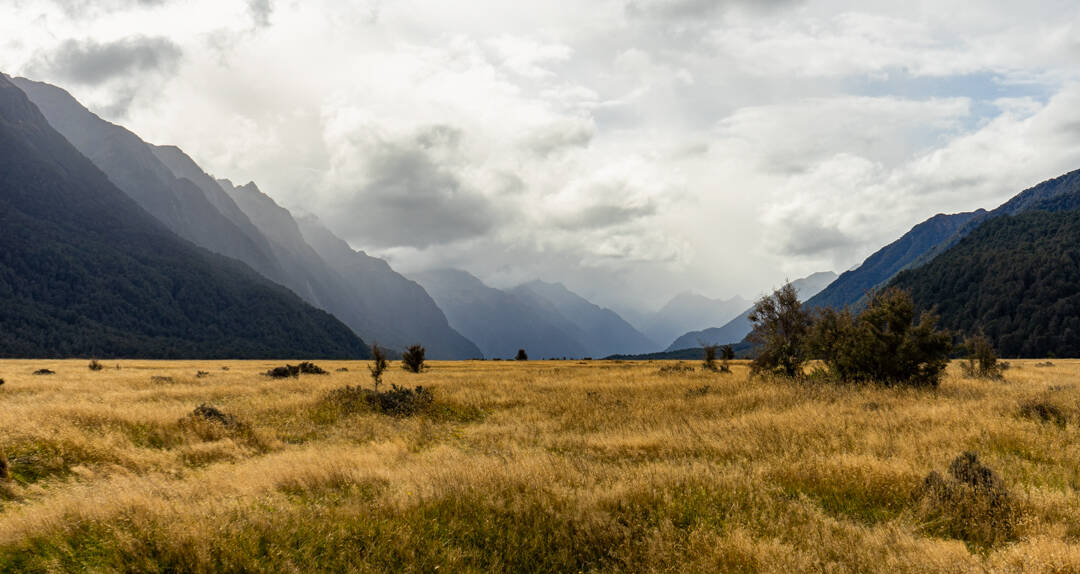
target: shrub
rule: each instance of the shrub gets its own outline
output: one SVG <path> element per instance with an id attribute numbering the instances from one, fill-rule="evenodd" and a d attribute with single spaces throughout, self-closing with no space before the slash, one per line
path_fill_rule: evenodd
<path id="1" fill-rule="evenodd" d="M 960 539 L 979 547 L 989 547 L 1016 537 L 1020 519 L 1019 509 L 1002 480 L 994 471 L 981 463 L 974 452 L 965 452 L 951 462 L 948 469 L 949 477 L 944 477 L 935 470 L 929 473 L 917 493 L 926 527 L 930 533 Z"/>
<path id="2" fill-rule="evenodd" d="M 823 361 L 826 377 L 849 383 L 879 382 L 888 385 L 937 386 L 946 367 L 952 346 L 950 334 L 936 330 L 937 316 L 925 311 L 916 323 L 913 301 L 908 293 L 899 289 L 891 288 L 871 294 L 866 308 L 856 317 L 846 309 L 842 311 L 826 308 L 817 313 L 807 340 L 810 355 Z"/>
<path id="3" fill-rule="evenodd" d="M 809 315 L 803 310 L 796 291 L 792 284 L 788 283 L 770 295 L 761 298 L 756 302 L 749 316 L 753 329 L 746 339 L 758 347 L 758 353 L 751 366 L 752 374 L 773 374 L 793 378 L 800 374 L 806 358 L 806 339 L 809 332 L 811 321 Z"/>
<path id="4" fill-rule="evenodd" d="M 285 366 L 276 367 L 269 370 L 265 374 L 271 378 L 279 379 L 288 378 L 298 378 L 300 374 L 300 367 L 286 364 Z"/>
<path id="5" fill-rule="evenodd" d="M 150 376 L 151 383 L 162 384 L 172 384 L 175 382 L 173 378 L 168 376 Z"/>
<path id="6" fill-rule="evenodd" d="M 44 368 L 33 372 L 33 375 L 39 375 L 37 376 L 48 375 L 53 375 L 56 373 L 55 372 L 49 369 Z"/>
<path id="7" fill-rule="evenodd" d="M 94 371 L 100 371 L 104 369 L 104 366 L 100 362 L 95 359 L 91 359 L 88 366 L 89 370 Z"/>
<path id="8" fill-rule="evenodd" d="M 702 344 L 703 352 L 703 368 L 706 370 L 715 372 L 720 370 L 716 364 L 718 345 L 716 344 Z"/>
<path id="9" fill-rule="evenodd" d="M 6 482 L 11 479 L 10 468 L 9 462 L 4 454 L 0 453 L 0 481 Z"/>
<path id="10" fill-rule="evenodd" d="M 690 373 L 695 371 L 694 367 L 681 361 L 672 365 L 664 365 L 659 368 L 658 373 L 662 375 Z"/>
<path id="11" fill-rule="evenodd" d="M 336 405 L 347 413 L 355 412 L 366 409 L 397 417 L 411 416 L 428 410 L 434 402 L 434 396 L 431 390 L 418 386 L 413 389 L 392 385 L 390 390 L 380 392 L 358 387 L 347 386 L 330 392 L 326 397 L 326 401 Z"/>
<path id="12" fill-rule="evenodd" d="M 324 375 L 328 375 L 329 373 L 320 367 L 315 364 L 311 362 L 301 362 L 298 366 L 300 373 L 305 374 Z"/>
<path id="13" fill-rule="evenodd" d="M 1003 378 L 1003 371 L 1008 368 L 1008 363 L 998 361 L 997 354 L 988 338 L 981 333 L 967 338 L 964 345 L 968 352 L 967 362 L 962 364 L 962 369 L 965 377 L 997 380 Z"/>
<path id="14" fill-rule="evenodd" d="M 528 360 L 528 356 L 525 350 L 526 349 L 519 349 L 515 357 L 515 360 L 520 361 L 526 361 Z"/>
<path id="15" fill-rule="evenodd" d="M 413 373 L 420 373 L 425 367 L 425 350 L 423 346 L 417 344 L 409 347 L 402 355 L 401 360 L 403 369 Z"/>
<path id="16" fill-rule="evenodd" d="M 1043 422 L 1049 422 L 1063 428 L 1067 425 L 1068 420 L 1068 416 L 1062 408 L 1051 402 L 1044 400 L 1030 400 L 1021 404 L 1019 410 L 1019 415 L 1022 417 Z"/>
<path id="17" fill-rule="evenodd" d="M 0 386 L 3 386 L 5 383 L 4 379 L 0 378 Z"/>
<path id="18" fill-rule="evenodd" d="M 388 367 L 388 364 L 385 353 L 377 344 L 373 344 L 371 349 L 373 364 L 369 366 L 369 370 L 374 383 L 375 390 L 377 391 L 380 384 L 382 375 Z"/>
<path id="19" fill-rule="evenodd" d="M 349 372 L 349 369 L 344 367 L 343 367 L 336 369 L 336 372 L 342 373 L 345 372 Z"/>
<path id="20" fill-rule="evenodd" d="M 238 429 L 243 427 L 243 423 L 233 415 L 228 414 L 213 406 L 204 403 L 194 409 L 190 417 L 214 423 L 220 424 L 228 429 Z"/>
<path id="21" fill-rule="evenodd" d="M 199 378 L 203 378 L 208 377 L 210 373 L 206 371 L 197 371 L 196 377 Z"/>

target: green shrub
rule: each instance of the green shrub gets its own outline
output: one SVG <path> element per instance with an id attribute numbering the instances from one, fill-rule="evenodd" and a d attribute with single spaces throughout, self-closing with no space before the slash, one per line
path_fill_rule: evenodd
<path id="1" fill-rule="evenodd" d="M 37 376 L 48 375 L 54 375 L 55 373 L 56 372 L 49 369 L 43 368 L 33 372 L 33 375 L 39 375 Z"/>
<path id="2" fill-rule="evenodd" d="M 527 361 L 528 357 L 527 352 L 523 349 L 519 349 L 515 357 L 515 360 L 520 361 Z"/>
<path id="3" fill-rule="evenodd" d="M 421 386 L 417 386 L 413 389 L 392 385 L 391 389 L 386 391 L 375 391 L 358 387 L 348 386 L 331 391 L 326 397 L 326 402 L 336 405 L 345 413 L 350 413 L 365 410 L 370 410 L 397 417 L 404 417 L 411 416 L 427 411 L 434 404 L 434 395 L 432 391 Z"/>
<path id="4" fill-rule="evenodd" d="M 1043 422 L 1052 423 L 1063 428 L 1067 425 L 1068 420 L 1068 416 L 1064 410 L 1059 406 L 1051 402 L 1044 400 L 1030 400 L 1021 404 L 1019 410 L 1019 415 L 1022 417 Z"/>
<path id="5" fill-rule="evenodd" d="M 100 371 L 104 369 L 104 366 L 100 362 L 95 359 L 91 359 L 88 366 L 89 370 L 94 371 Z"/>
<path id="6" fill-rule="evenodd" d="M 369 370 L 374 383 L 376 392 L 381 382 L 381 378 L 388 366 L 388 362 L 384 350 L 374 343 L 371 349 L 373 364 L 369 366 Z"/>
<path id="7" fill-rule="evenodd" d="M 272 378 L 278 379 L 289 378 L 298 378 L 300 374 L 300 366 L 288 365 L 273 368 L 267 371 L 266 375 Z"/>
<path id="8" fill-rule="evenodd" d="M 420 373 L 425 367 L 425 348 L 418 344 L 409 347 L 402 355 L 401 361 L 403 369 L 413 373 Z"/>
<path id="9" fill-rule="evenodd" d="M 889 288 L 872 294 L 866 308 L 855 317 L 849 310 L 837 311 L 828 307 L 818 312 L 807 340 L 810 355 L 823 361 L 828 378 L 850 383 L 878 382 L 888 385 L 904 385 L 922 387 L 936 387 L 947 366 L 952 345 L 950 334 L 936 330 L 937 317 L 926 311 L 915 321 L 914 304 L 909 294 L 896 288 Z"/>
<path id="10" fill-rule="evenodd" d="M 328 375 L 329 373 L 320 367 L 315 364 L 311 362 L 301 362 L 298 366 L 299 371 L 301 374 Z"/>
<path id="11" fill-rule="evenodd" d="M 962 369 L 965 377 L 997 380 L 1002 379 L 1004 370 L 1008 368 L 1008 363 L 998 361 L 997 354 L 988 338 L 981 334 L 966 338 L 964 346 L 968 352 L 967 362 L 962 364 Z"/>
<path id="12" fill-rule="evenodd" d="M 720 370 L 716 364 L 718 345 L 716 344 L 702 344 L 703 352 L 703 363 L 702 365 L 705 370 L 716 372 Z"/>

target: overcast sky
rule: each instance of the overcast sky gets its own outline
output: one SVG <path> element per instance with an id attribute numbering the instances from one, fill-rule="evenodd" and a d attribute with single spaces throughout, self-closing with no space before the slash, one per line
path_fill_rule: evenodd
<path id="1" fill-rule="evenodd" d="M 538 277 L 559 282 L 616 308 L 658 307 L 678 291 L 693 290 L 710 296 L 755 295 L 772 286 L 820 270 L 843 271 L 932 214 L 993 207 L 1022 189 L 1080 166 L 1080 3 L 1026 1 L 825 2 L 722 0 L 469 1 L 321 0 L 6 0 L 0 6 L 0 71 L 59 84 L 108 120 L 125 125 L 152 143 L 179 145 L 212 174 L 242 183 L 252 179 L 287 208 L 316 214 L 355 247 L 386 258 L 401 271 L 448 266 L 464 268 L 499 287 Z"/>

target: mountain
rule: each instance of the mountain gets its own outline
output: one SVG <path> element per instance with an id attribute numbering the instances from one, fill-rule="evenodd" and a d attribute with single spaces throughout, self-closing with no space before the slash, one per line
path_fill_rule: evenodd
<path id="1" fill-rule="evenodd" d="M 940 316 L 940 326 L 963 334 L 985 333 L 1002 356 L 1041 357 L 1080 357 L 1080 209 L 1080 190 L 1064 195 L 1049 195 L 1027 204 L 1023 210 L 988 219 L 926 265 L 899 273 L 890 284 L 910 291 L 919 309 L 936 309 Z"/>
<path id="2" fill-rule="evenodd" d="M 560 320 L 572 327 L 571 333 L 584 344 L 589 355 L 602 357 L 618 353 L 630 354 L 645 353 L 655 350 L 659 346 L 637 330 L 613 311 L 596 305 L 573 292 L 560 283 L 551 283 L 535 280 L 512 289 L 510 293 L 531 301 L 538 306 L 548 306 Z"/>
<path id="3" fill-rule="evenodd" d="M 297 218 L 303 238 L 327 263 L 349 282 L 357 297 L 363 300 L 367 311 L 365 318 L 370 324 L 360 329 L 361 333 L 370 333 L 369 337 L 377 337 L 380 344 L 402 349 L 416 343 L 423 343 L 432 358 L 462 359 L 483 357 L 483 353 L 475 344 L 450 326 L 447 317 L 421 285 L 395 272 L 386 261 L 355 250 L 325 227 L 317 218 L 310 216 Z"/>
<path id="4" fill-rule="evenodd" d="M 334 314 L 362 337 L 398 349 L 417 342 L 425 344 L 430 358 L 445 359 L 476 357 L 478 349 L 445 324 L 445 318 L 426 295 L 408 287 L 388 300 L 382 297 L 388 291 L 368 292 L 369 286 L 401 284 L 406 280 L 385 266 L 373 265 L 368 267 L 376 277 L 360 277 L 356 265 L 336 270 L 308 243 L 292 215 L 251 183 L 237 188 L 226 180 L 219 183 L 178 147 L 150 145 L 131 132 L 97 117 L 59 87 L 23 79 L 15 80 L 42 109 L 50 123 L 103 171 L 117 186 L 178 235 L 214 252 L 238 259 L 273 281 L 286 287 L 311 304 Z M 406 307 L 411 309 L 404 318 L 387 316 Z"/>
<path id="5" fill-rule="evenodd" d="M 514 358 L 518 349 L 523 348 L 534 359 L 554 357 L 583 357 L 589 355 L 587 347 L 570 332 L 566 330 L 567 322 L 557 313 L 533 299 L 526 299 L 486 285 L 476 277 L 464 271 L 451 269 L 442 269 L 416 273 L 411 276 L 423 286 L 445 313 L 451 325 L 479 346 L 484 355 L 490 358 Z"/>
<path id="6" fill-rule="evenodd" d="M 721 327 L 686 333 L 674 341 L 666 350 L 671 351 L 697 347 L 701 347 L 702 343 L 709 344 L 734 344 L 740 342 L 749 334 L 752 329 L 749 317 L 753 305 L 735 318 Z M 806 301 L 823 290 L 827 286 L 838 278 L 834 272 L 819 272 L 792 282 L 792 285 L 799 294 L 801 300 Z"/>
<path id="7" fill-rule="evenodd" d="M 727 299 L 713 299 L 698 294 L 686 292 L 677 295 L 662 307 L 640 323 L 646 336 L 652 341 L 671 341 L 680 335 L 689 331 L 703 329 L 713 325 L 723 325 L 735 317 L 753 302 L 738 296 Z"/>
<path id="8" fill-rule="evenodd" d="M 1043 182 L 1021 192 L 1003 204 L 989 212 L 982 209 L 972 212 L 949 215 L 939 214 L 916 226 L 898 240 L 873 254 L 858 268 L 843 274 L 835 283 L 807 302 L 810 307 L 830 306 L 837 308 L 855 304 L 862 298 L 865 292 L 883 286 L 901 270 L 919 267 L 928 263 L 986 222 L 1001 216 L 1021 213 L 1047 200 L 1067 194 L 1080 189 L 1080 169 Z"/>
<path id="9" fill-rule="evenodd" d="M 178 178 L 158 158 L 151 147 L 130 131 L 103 120 L 86 109 L 67 92 L 54 86 L 21 78 L 11 80 L 39 109 L 51 126 L 109 177 L 111 181 L 144 209 L 181 237 L 211 251 L 243 261 L 267 277 L 277 280 L 283 275 L 266 242 L 248 222 L 231 220 L 214 204 L 231 202 L 220 189 L 213 200 L 190 180 Z M 234 204 L 230 211 L 238 212 Z"/>
<path id="10" fill-rule="evenodd" d="M 333 316 L 310 306 L 237 261 L 211 253 L 180 238 L 131 199 L 57 131 L 28 97 L 5 76 L 0 75 L 0 356 L 11 357 L 271 358 L 290 357 L 362 358 L 368 355 L 365 344 Z"/>
<path id="11" fill-rule="evenodd" d="M 915 226 L 901 237 L 868 257 L 858 268 L 843 273 L 837 279 L 807 301 L 808 307 L 828 307 L 841 308 L 856 304 L 864 294 L 885 282 L 939 244 L 946 241 L 973 219 L 983 217 L 986 213 L 983 209 L 973 212 L 954 214 L 938 214 Z"/>

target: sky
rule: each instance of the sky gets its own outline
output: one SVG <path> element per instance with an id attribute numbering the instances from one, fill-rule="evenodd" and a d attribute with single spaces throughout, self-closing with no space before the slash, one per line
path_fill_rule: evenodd
<path id="1" fill-rule="evenodd" d="M 457 266 L 500 288 L 537 278 L 556 281 L 629 315 L 657 308 L 678 292 L 692 291 L 713 297 L 756 296 L 786 280 L 825 270 L 844 271 L 933 214 L 995 207 L 1022 189 L 1080 167 L 1080 2 L 947 0 L 901 2 L 764 0 L 471 0 L 4 0 L 0 5 L 0 71 L 58 84 L 108 121 L 122 124 L 153 144 L 177 144 L 213 175 L 242 183 L 250 180 L 293 212 L 316 215 L 354 247 L 387 259 L 399 272 Z"/>

